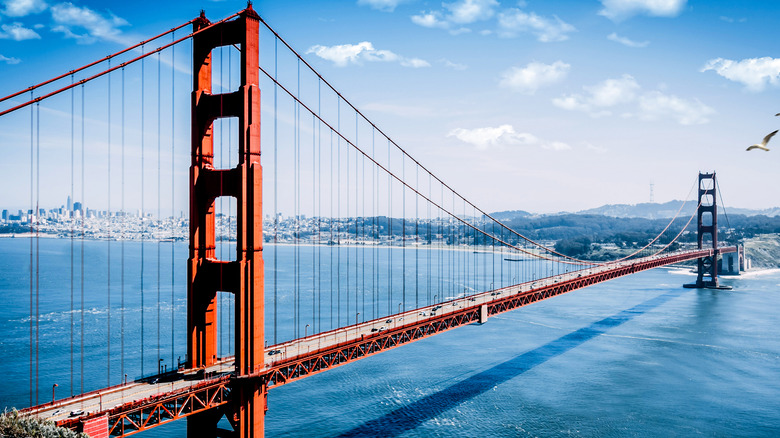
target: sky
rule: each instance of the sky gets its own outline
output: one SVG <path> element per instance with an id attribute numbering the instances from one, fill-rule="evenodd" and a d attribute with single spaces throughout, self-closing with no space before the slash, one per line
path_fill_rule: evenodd
<path id="1" fill-rule="evenodd" d="M 763 208 L 780 206 L 780 191 L 772 184 L 780 163 L 780 147 L 769 152 L 744 150 L 780 126 L 780 52 L 780 28 L 774 22 L 780 7 L 777 1 L 663 0 L 460 0 L 444 1 L 388 0 L 346 0 L 342 1 L 257 1 L 253 8 L 346 97 L 403 148 L 460 193 L 487 211 L 520 210 L 542 213 L 583 210 L 605 204 L 659 202 L 686 198 L 699 171 L 717 171 L 725 207 Z M 213 22 L 244 8 L 247 3 L 230 1 L 108 2 L 89 1 L 1 0 L 0 5 L 0 96 L 10 93 L 102 57 L 194 18 L 202 8 Z M 0 197 L 9 197 L 12 189 L 6 183 Z M 13 149 L 7 136 L 2 149 Z"/>

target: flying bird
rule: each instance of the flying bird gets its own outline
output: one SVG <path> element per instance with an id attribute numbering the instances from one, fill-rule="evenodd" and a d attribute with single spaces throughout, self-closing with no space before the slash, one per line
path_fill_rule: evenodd
<path id="1" fill-rule="evenodd" d="M 760 149 L 765 151 L 769 151 L 769 148 L 767 147 L 766 146 L 769 141 L 778 131 L 779 130 L 776 130 L 765 136 L 760 144 L 755 144 L 750 146 L 745 150 L 749 151 L 753 149 Z"/>
<path id="2" fill-rule="evenodd" d="M 778 113 L 774 116 L 780 116 L 780 113 Z"/>

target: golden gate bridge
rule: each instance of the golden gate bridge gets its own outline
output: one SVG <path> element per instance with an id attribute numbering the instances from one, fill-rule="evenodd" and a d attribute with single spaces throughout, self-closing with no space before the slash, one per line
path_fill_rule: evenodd
<path id="1" fill-rule="evenodd" d="M 698 278 L 691 287 L 718 288 L 718 255 L 737 251 L 718 244 L 716 174 L 701 173 L 694 185 L 699 205 L 691 218 L 679 218 L 680 211 L 656 237 L 629 254 L 612 261 L 580 260 L 519 234 L 461 195 L 403 149 L 333 87 L 250 7 L 215 23 L 201 16 L 126 49 L 0 99 L 0 120 L 30 152 L 14 161 L 20 169 L 29 164 L 27 190 L 17 190 L 29 208 L 18 215 L 29 240 L 29 402 L 23 412 L 96 437 L 131 435 L 185 417 L 189 436 L 217 436 L 217 423 L 225 416 L 238 437 L 262 437 L 270 389 L 467 324 L 487 322 L 494 315 L 598 283 L 669 264 L 698 260 Z M 57 293 L 69 309 L 64 337 L 69 350 L 69 369 L 59 368 L 50 403 L 42 393 L 53 378 L 41 378 L 43 306 Z M 40 249 L 42 237 L 55 233 L 67 242 L 65 274 L 48 285 L 46 253 Z M 91 313 L 98 308 L 105 310 L 104 340 L 93 336 Z M 696 218 L 697 248 L 681 249 L 678 241 Z M 42 207 L 68 195 L 68 207 L 47 213 Z M 177 297 L 186 304 L 186 323 L 176 316 Z M 188 241 L 188 257 L 176 255 L 175 242 Z M 92 255 L 91 240 L 99 241 L 107 257 Z M 105 363 L 104 384 L 94 383 L 99 362 Z M 5 187 L 23 187 L 24 181 L 15 181 Z M 186 198 L 188 215 L 180 213 Z M 57 399 L 55 388 L 68 394 Z"/>

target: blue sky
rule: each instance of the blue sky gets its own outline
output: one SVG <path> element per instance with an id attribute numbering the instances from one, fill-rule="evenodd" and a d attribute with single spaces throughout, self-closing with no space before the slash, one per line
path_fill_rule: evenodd
<path id="1" fill-rule="evenodd" d="M 453 0 L 449 1 L 359 0 L 334 2 L 298 1 L 255 2 L 255 9 L 330 82 L 406 150 L 460 192 L 488 211 L 520 209 L 538 212 L 573 211 L 611 203 L 648 202 L 652 182 L 656 202 L 685 198 L 698 171 L 717 170 L 726 206 L 761 208 L 780 205 L 780 192 L 771 184 L 778 169 L 780 150 L 745 152 L 745 148 L 779 127 L 780 56 L 777 43 L 780 31 L 775 22 L 780 5 L 775 1 L 613 0 L 544 1 Z M 246 7 L 244 2 L 116 2 L 29 0 L 2 0 L 0 11 L 0 94 L 4 95 L 109 54 L 191 19 L 203 8 L 213 21 Z"/>

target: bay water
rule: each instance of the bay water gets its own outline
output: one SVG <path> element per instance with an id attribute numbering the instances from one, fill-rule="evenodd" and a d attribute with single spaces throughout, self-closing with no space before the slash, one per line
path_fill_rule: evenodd
<path id="1" fill-rule="evenodd" d="M 490 318 L 486 324 L 466 326 L 270 390 L 266 436 L 427 436 L 442 437 L 505 436 L 780 436 L 780 271 L 765 271 L 721 279 L 732 291 L 683 289 L 681 285 L 694 279 L 686 269 L 656 269 L 576 291 Z M 174 366 L 185 356 L 186 290 L 183 280 L 187 254 L 186 244 L 147 242 L 142 255 L 137 242 L 112 242 L 90 241 L 83 244 L 65 239 L 0 238 L 0 294 L 4 309 L 0 320 L 3 382 L 0 386 L 0 406 L 21 407 L 49 401 L 54 382 L 57 398 L 122 382 L 124 373 L 132 379 Z M 393 249 L 394 267 L 368 276 L 384 286 L 390 277 L 403 278 L 409 287 L 402 308 L 428 303 L 435 291 L 484 286 L 533 274 L 516 262 L 506 264 L 497 281 L 494 269 L 484 269 L 467 278 L 449 285 L 429 288 L 414 277 L 408 279 L 399 260 L 419 262 L 421 250 Z M 277 317 L 277 341 L 289 338 L 311 318 L 310 330 L 328 330 L 330 298 L 305 300 L 312 290 L 322 295 L 327 287 L 298 285 L 300 312 L 311 317 Z M 282 274 L 282 261 L 294 248 L 277 247 L 277 290 L 282 307 L 295 306 L 291 282 L 319 284 L 312 265 L 300 264 L 295 275 Z M 364 311 L 360 305 L 343 308 L 342 322 L 376 312 L 394 313 L 398 301 L 397 290 Z M 145 432 L 144 436 L 185 436 L 186 421 L 179 421 Z M 230 326 L 231 297 L 220 293 L 221 327 Z M 458 251 L 439 250 L 430 265 L 440 263 L 442 253 L 452 266 Z M 220 355 L 232 353 L 228 330 L 220 341 Z M 266 246 L 266 285 L 273 261 Z M 273 336 L 273 325 L 267 311 L 267 338 Z M 447 269 L 430 269 L 433 276 L 447 276 Z M 332 260 L 326 256 L 319 264 L 329 269 Z M 111 264 L 91 262 L 106 260 L 110 251 Z M 351 263 L 366 256 L 358 251 Z M 31 372 L 39 384 L 30 386 Z M 30 355 L 40 358 L 30 366 Z M 358 271 L 353 281 L 366 274 Z"/>

